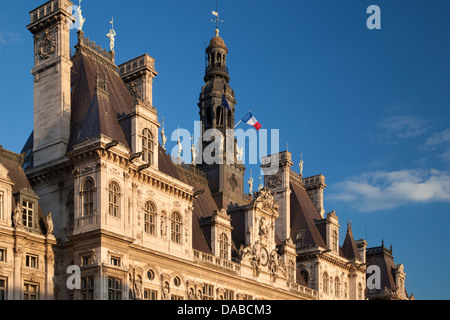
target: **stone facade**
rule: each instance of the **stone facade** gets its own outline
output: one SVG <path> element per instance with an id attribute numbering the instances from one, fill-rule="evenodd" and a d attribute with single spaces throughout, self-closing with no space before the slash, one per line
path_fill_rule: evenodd
<path id="1" fill-rule="evenodd" d="M 225 136 L 215 154 L 223 152 L 224 164 L 210 164 L 203 159 L 199 163 L 188 165 L 173 161 L 158 141 L 161 126 L 157 109 L 153 106 L 152 85 L 156 76 L 155 59 L 146 54 L 116 66 L 114 52 L 101 49 L 79 29 L 75 55 L 70 56 L 68 23 L 70 2 L 52 0 L 32 11 L 28 28 L 34 37 L 34 131 L 20 156 L 0 148 L 0 299 L 96 299 L 100 300 L 135 299 L 185 300 L 213 299 L 236 300 L 273 299 L 284 300 L 365 299 L 366 273 L 364 239 L 356 243 L 351 235 L 347 235 L 342 248 L 339 244 L 339 220 L 334 210 L 324 217 L 323 200 L 324 176 L 305 178 L 291 170 L 291 154 L 286 151 L 263 160 L 262 169 L 279 168 L 276 174 L 266 172 L 263 188 L 251 194 L 244 193 L 244 166 L 236 153 L 237 138 L 225 135 L 226 129 L 234 129 L 235 94 L 229 85 L 230 78 L 226 64 L 228 50 L 217 29 L 206 51 L 208 62 L 198 104 L 203 135 L 208 129 L 216 129 Z M 73 271 L 79 269 L 79 286 L 72 287 Z M 398 268 L 398 282 L 404 281 L 403 268 Z M 206 151 L 208 144 L 199 144 L 200 151 Z M 233 147 L 233 153 L 227 153 L 229 145 Z"/>

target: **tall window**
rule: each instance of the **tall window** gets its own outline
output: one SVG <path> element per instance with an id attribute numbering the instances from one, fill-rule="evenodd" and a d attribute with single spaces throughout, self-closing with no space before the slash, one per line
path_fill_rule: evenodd
<path id="1" fill-rule="evenodd" d="M 0 192 L 0 220 L 4 219 L 3 218 L 3 206 L 4 200 L 3 202 L 4 197 L 3 196 L 3 192 Z"/>
<path id="2" fill-rule="evenodd" d="M 335 293 L 336 297 L 338 297 L 339 299 L 340 295 L 340 281 L 338 277 L 336 277 L 335 280 Z"/>
<path id="3" fill-rule="evenodd" d="M 83 214 L 83 216 L 88 216 L 93 214 L 94 206 L 94 183 L 92 179 L 88 179 L 84 182 L 82 190 Z"/>
<path id="4" fill-rule="evenodd" d="M 4 249 L 0 248 L 0 261 L 2 262 L 6 262 L 6 249 Z"/>
<path id="5" fill-rule="evenodd" d="M 337 253 L 339 252 L 338 247 L 338 234 L 336 230 L 333 230 L 332 237 L 332 250 L 336 252 Z"/>
<path id="6" fill-rule="evenodd" d="M 113 216 L 114 217 L 119 217 L 120 213 L 120 190 L 119 186 L 116 182 L 112 181 L 109 184 L 109 215 Z"/>
<path id="7" fill-rule="evenodd" d="M 144 212 L 144 231 L 149 234 L 154 235 L 156 235 L 156 208 L 154 204 L 150 201 L 147 201 L 145 205 Z"/>
<path id="8" fill-rule="evenodd" d="M 39 285 L 30 283 L 24 283 L 24 300 L 38 300 L 39 296 Z"/>
<path id="9" fill-rule="evenodd" d="M 145 128 L 142 133 L 142 143 L 143 161 L 148 163 L 153 164 L 154 143 L 154 139 L 153 135 L 149 129 Z"/>
<path id="10" fill-rule="evenodd" d="M 6 278 L 0 278 L 0 301 L 5 300 L 6 300 L 7 285 L 7 281 Z"/>
<path id="11" fill-rule="evenodd" d="M 33 228 L 34 205 L 32 202 L 28 201 L 22 201 L 22 213 L 23 224 L 24 226 L 29 228 Z"/>
<path id="12" fill-rule="evenodd" d="M 202 300 L 214 300 L 214 287 L 212 285 L 206 284 L 203 287 L 203 291 Z"/>
<path id="13" fill-rule="evenodd" d="M 219 242 L 219 257 L 222 259 L 228 259 L 228 255 L 229 249 L 228 251 L 229 245 L 228 238 L 225 233 L 223 233 L 220 235 Z"/>
<path id="14" fill-rule="evenodd" d="M 84 300 L 94 300 L 94 277 L 90 276 L 92 277 L 82 277 L 81 280 L 81 291 L 80 289 L 81 295 L 81 299 Z"/>
<path id="15" fill-rule="evenodd" d="M 121 300 L 122 296 L 121 284 L 121 280 L 116 278 L 109 277 L 108 280 L 108 300 Z"/>
<path id="16" fill-rule="evenodd" d="M 171 240 L 176 243 L 181 243 L 181 217 L 179 213 L 177 212 L 173 212 L 171 216 Z"/>
<path id="17" fill-rule="evenodd" d="M 25 265 L 28 267 L 33 268 L 38 268 L 38 257 L 33 255 L 26 255 Z"/>
<path id="18" fill-rule="evenodd" d="M 327 272 L 324 272 L 323 277 L 323 287 L 322 289 L 324 294 L 328 294 L 329 290 L 329 280 Z"/>

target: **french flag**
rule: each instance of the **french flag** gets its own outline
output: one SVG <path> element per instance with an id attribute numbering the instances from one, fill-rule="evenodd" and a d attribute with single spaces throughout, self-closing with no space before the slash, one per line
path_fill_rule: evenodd
<path id="1" fill-rule="evenodd" d="M 259 130 L 261 127 L 261 125 L 252 114 L 250 111 L 249 113 L 242 118 L 242 121 L 256 128 L 256 130 Z"/>

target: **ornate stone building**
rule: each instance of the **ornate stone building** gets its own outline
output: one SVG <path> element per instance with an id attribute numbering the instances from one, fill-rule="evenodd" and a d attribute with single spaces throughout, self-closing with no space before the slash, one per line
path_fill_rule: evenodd
<path id="1" fill-rule="evenodd" d="M 263 187 L 251 194 L 244 193 L 244 166 L 235 152 L 227 153 L 222 146 L 236 146 L 236 138 L 225 134 L 227 129 L 233 130 L 236 98 L 229 84 L 230 79 L 226 63 L 228 50 L 217 29 L 206 50 L 208 62 L 198 104 L 203 133 L 210 129 L 220 130 L 225 138 L 216 152 L 223 152 L 224 163 L 183 164 L 169 157 L 158 137 L 161 132 L 160 116 L 152 101 L 152 83 L 157 74 L 154 59 L 146 54 L 116 66 L 112 34 L 110 52 L 90 41 L 79 26 L 76 51 L 72 56 L 69 46 L 71 11 L 70 0 L 52 0 L 31 11 L 29 28 L 34 40 L 34 129 L 19 156 L 0 148 L 0 298 L 11 299 L 245 299 L 365 299 L 366 279 L 366 241 L 354 240 L 350 224 L 342 247 L 339 238 L 339 218 L 333 210 L 325 215 L 323 202 L 324 176 L 305 177 L 291 170 L 291 154 L 287 151 L 264 158 L 262 169 L 279 168 L 276 174 L 266 173 Z M 67 285 L 71 280 L 70 266 L 80 267 L 80 286 L 74 289 Z M 203 142 L 200 153 L 211 146 Z M 228 102 L 228 108 L 223 106 L 223 98 Z"/>

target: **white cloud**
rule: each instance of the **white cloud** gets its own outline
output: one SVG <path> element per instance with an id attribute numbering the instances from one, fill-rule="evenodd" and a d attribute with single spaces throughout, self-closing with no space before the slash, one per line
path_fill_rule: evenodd
<path id="1" fill-rule="evenodd" d="M 422 147 L 425 149 L 429 148 L 434 149 L 435 147 L 444 143 L 449 143 L 450 141 L 450 127 L 445 130 L 440 132 L 435 133 L 427 139 L 425 143 Z"/>
<path id="2" fill-rule="evenodd" d="M 18 33 L 12 32 L 0 32 L 0 48 L 5 45 L 22 41 L 22 35 Z"/>
<path id="3" fill-rule="evenodd" d="M 408 204 L 439 202 L 446 202 L 450 203 L 450 173 L 433 169 L 429 170 L 405 170 L 390 172 L 381 171 L 366 173 L 359 176 L 337 184 L 334 188 L 337 191 L 327 196 L 328 200 L 345 203 L 358 211 L 363 212 L 392 209 Z"/>
<path id="4" fill-rule="evenodd" d="M 414 115 L 398 115 L 382 119 L 379 123 L 379 127 L 382 131 L 382 137 L 386 139 L 400 139 L 411 138 L 419 136 L 425 133 L 428 129 L 425 121 L 418 117 Z"/>

